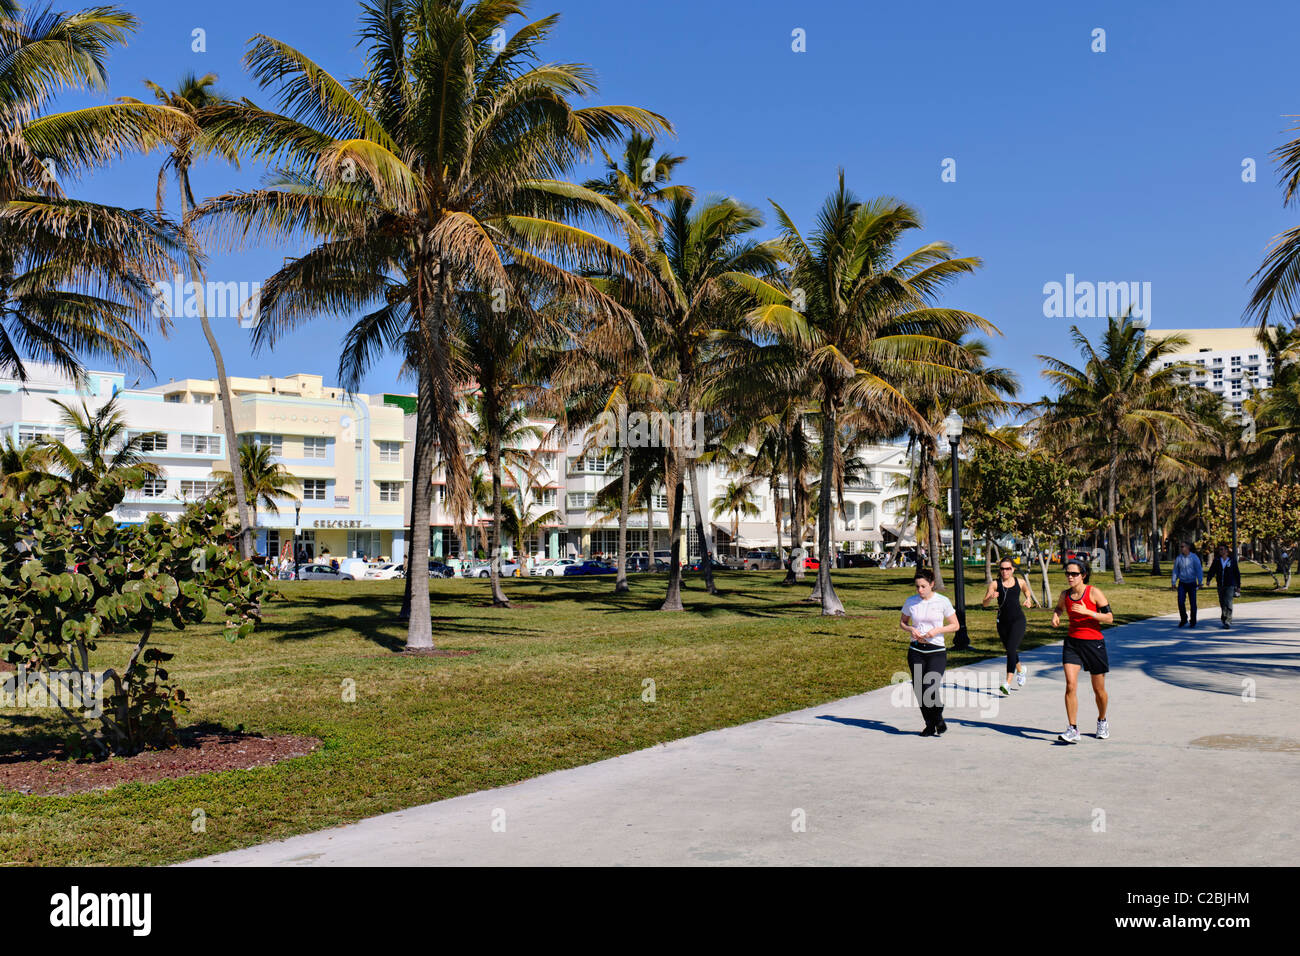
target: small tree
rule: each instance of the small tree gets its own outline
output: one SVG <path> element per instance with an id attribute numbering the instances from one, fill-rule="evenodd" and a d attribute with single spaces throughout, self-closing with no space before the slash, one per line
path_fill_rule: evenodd
<path id="1" fill-rule="evenodd" d="M 1238 539 L 1258 540 L 1262 547 L 1272 558 L 1275 564 L 1282 564 L 1281 555 L 1286 546 L 1295 542 L 1300 524 L 1300 485 L 1265 481 L 1255 481 L 1237 488 Z M 1221 542 L 1230 542 L 1232 537 L 1230 492 L 1216 491 L 1208 495 L 1204 516 L 1205 526 L 1202 538 L 1197 543 L 1198 550 L 1210 550 Z M 1274 577 L 1275 588 L 1289 589 L 1290 563 L 1288 559 L 1281 581 L 1272 568 L 1267 568 Z"/>
<path id="2" fill-rule="evenodd" d="M 68 741 L 75 753 L 124 754 L 177 743 L 176 713 L 185 709 L 185 692 L 174 684 L 165 666 L 174 655 L 147 646 L 156 626 L 167 622 L 179 629 L 204 620 L 214 602 L 222 607 L 228 641 L 248 635 L 256 624 L 266 583 L 254 566 L 238 554 L 238 528 L 228 525 L 226 505 L 214 499 L 188 508 L 173 524 L 154 513 L 140 526 L 122 526 L 109 514 L 138 475 L 130 468 L 102 476 L 68 499 L 57 482 L 42 482 L 27 499 L 0 501 L 0 632 L 7 647 L 5 660 L 36 676 L 37 686 L 78 728 Z M 138 635 L 124 668 L 93 672 L 90 659 L 100 637 Z M 57 668 L 58 683 L 83 689 L 80 703 L 70 704 L 49 683 Z M 84 696 L 92 687 L 97 701 L 92 711 Z M 82 718 L 99 719 L 98 729 Z"/>

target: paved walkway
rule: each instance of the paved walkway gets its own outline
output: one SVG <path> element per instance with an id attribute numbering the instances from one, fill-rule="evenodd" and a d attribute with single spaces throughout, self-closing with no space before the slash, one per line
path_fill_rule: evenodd
<path id="1" fill-rule="evenodd" d="M 1096 713 L 1086 678 L 1080 689 L 1080 744 L 1069 746 L 1053 742 L 1064 725 L 1059 643 L 1025 655 L 1031 678 L 1007 701 L 995 694 L 1001 660 L 948 672 L 947 684 L 972 687 L 964 705 L 947 708 L 948 735 L 919 739 L 921 722 L 909 692 L 888 688 L 729 729 L 711 732 L 598 763 L 290 839 L 194 861 L 189 865 L 912 864 L 1280 865 L 1294 863 L 1300 843 L 1294 824 L 1300 748 L 1300 598 L 1238 605 L 1234 629 L 1221 630 L 1211 596 L 1207 616 L 1195 631 L 1177 629 L 1176 618 L 1153 619 L 1108 631 L 1112 737 L 1102 742 L 1092 735 Z"/>

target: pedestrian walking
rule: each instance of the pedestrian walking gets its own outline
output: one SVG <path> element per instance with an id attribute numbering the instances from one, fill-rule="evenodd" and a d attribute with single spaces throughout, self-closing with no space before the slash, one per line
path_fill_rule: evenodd
<path id="1" fill-rule="evenodd" d="M 934 573 L 928 569 L 918 569 L 913 577 L 917 594 L 909 596 L 902 609 L 899 626 L 911 636 L 907 659 L 913 676 L 913 687 L 926 725 L 920 736 L 940 736 L 948 729 L 943 717 L 942 682 L 946 664 L 945 634 L 956 632 L 960 626 L 954 608 L 945 596 L 934 591 Z"/>
<path id="2" fill-rule="evenodd" d="M 1027 668 L 1019 662 L 1019 648 L 1026 633 L 1027 621 L 1023 608 L 1033 606 L 1033 598 L 1026 579 L 1016 575 L 1016 567 L 1009 559 L 1003 558 L 999 564 L 999 575 L 989 585 L 981 605 L 987 607 L 990 601 L 997 600 L 997 631 L 1007 653 L 1007 679 L 998 689 L 1003 696 L 1009 696 L 1012 683 L 1019 687 L 1024 687 L 1027 677 Z"/>
<path id="3" fill-rule="evenodd" d="M 1205 581 L 1216 580 L 1220 611 L 1221 623 L 1224 628 L 1230 628 L 1233 610 L 1234 599 L 1240 596 L 1240 575 L 1237 560 L 1226 544 L 1220 543 L 1216 550 L 1216 555 L 1205 576 Z"/>
<path id="4" fill-rule="evenodd" d="M 1052 618 L 1052 627 L 1059 626 L 1062 612 L 1068 616 L 1068 631 L 1063 645 L 1062 662 L 1066 681 L 1065 700 L 1068 728 L 1057 737 L 1061 742 L 1075 744 L 1080 738 L 1077 726 L 1077 692 L 1078 676 L 1081 669 L 1089 672 L 1098 711 L 1096 738 L 1101 740 L 1110 737 L 1107 718 L 1108 696 L 1105 686 L 1105 674 L 1109 671 L 1108 655 L 1104 637 L 1097 625 L 1113 623 L 1114 617 L 1107 599 L 1101 590 L 1089 584 L 1090 570 L 1086 563 L 1072 559 L 1066 562 L 1065 571 L 1068 585 L 1058 599 Z"/>
<path id="5" fill-rule="evenodd" d="M 1171 578 L 1171 588 L 1177 589 L 1180 620 L 1179 627 L 1188 626 L 1195 629 L 1197 621 L 1197 591 L 1203 584 L 1204 571 L 1199 556 L 1192 551 L 1190 542 L 1180 542 L 1180 554 L 1175 557 Z M 1186 605 L 1190 603 L 1190 622 Z"/>

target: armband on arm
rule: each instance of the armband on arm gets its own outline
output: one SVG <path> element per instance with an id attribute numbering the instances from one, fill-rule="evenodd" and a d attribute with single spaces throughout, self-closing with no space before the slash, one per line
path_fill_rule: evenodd
<path id="1" fill-rule="evenodd" d="M 1107 614 L 1111 613 L 1111 608 L 1109 604 L 1105 604 L 1107 605 L 1097 607 L 1098 614 Z"/>

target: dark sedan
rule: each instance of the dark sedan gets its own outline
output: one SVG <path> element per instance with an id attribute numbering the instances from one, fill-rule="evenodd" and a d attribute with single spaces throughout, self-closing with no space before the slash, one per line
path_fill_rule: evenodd
<path id="1" fill-rule="evenodd" d="M 616 568 L 603 562 L 590 560 L 565 567 L 563 571 L 564 576 L 616 574 Z"/>

